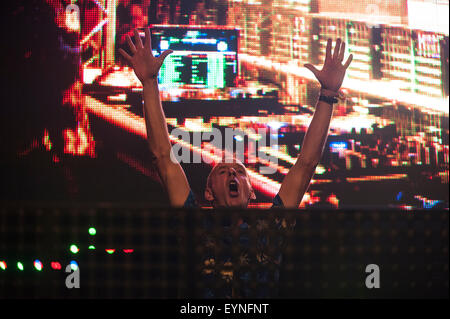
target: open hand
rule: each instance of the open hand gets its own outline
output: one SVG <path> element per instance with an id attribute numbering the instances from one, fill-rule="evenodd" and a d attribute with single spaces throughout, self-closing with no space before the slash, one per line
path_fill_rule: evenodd
<path id="1" fill-rule="evenodd" d="M 332 40 L 328 39 L 326 51 L 326 56 L 323 68 L 319 70 L 311 64 L 305 64 L 304 66 L 314 73 L 314 74 L 320 83 L 323 89 L 330 90 L 336 92 L 340 89 L 345 75 L 346 70 L 350 64 L 354 56 L 351 54 L 343 66 L 342 63 L 344 57 L 345 49 L 345 42 L 342 42 L 339 37 L 336 42 L 334 53 L 332 55 Z"/>
<path id="2" fill-rule="evenodd" d="M 136 75 L 143 85 L 145 81 L 156 79 L 162 64 L 167 56 L 174 51 L 170 50 L 163 51 L 159 57 L 154 57 L 152 52 L 150 31 L 149 28 L 145 28 L 145 47 L 143 44 L 137 30 L 134 30 L 135 40 L 135 45 L 128 34 L 126 37 L 132 56 L 126 53 L 122 48 L 118 50 L 133 68 Z"/>

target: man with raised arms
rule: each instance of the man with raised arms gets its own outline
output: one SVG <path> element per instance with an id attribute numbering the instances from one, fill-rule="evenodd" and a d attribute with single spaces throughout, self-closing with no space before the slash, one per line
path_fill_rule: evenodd
<path id="1" fill-rule="evenodd" d="M 157 58 L 152 55 L 150 30 L 145 28 L 145 45 L 135 29 L 135 44 L 128 35 L 127 40 L 131 54 L 126 53 L 123 49 L 118 50 L 133 68 L 136 75 L 143 85 L 144 112 L 148 141 L 150 150 L 154 157 L 160 178 L 169 196 L 171 206 L 178 207 L 196 207 L 196 202 L 184 172 L 180 164 L 174 160 L 165 117 L 160 98 L 157 79 L 159 71 L 166 57 L 174 51 L 170 50 L 163 51 Z M 315 112 L 304 139 L 302 147 L 295 164 L 289 171 L 283 181 L 280 189 L 273 201 L 275 207 L 298 208 L 321 158 L 328 132 L 333 110 L 333 103 L 337 102 L 336 98 L 343 81 L 346 71 L 352 60 L 351 54 L 344 64 L 345 43 L 338 38 L 332 53 L 332 40 L 328 38 L 325 61 L 321 71 L 309 63 L 304 66 L 312 71 L 321 85 L 320 95 L 315 108 Z M 208 177 L 204 194 L 206 199 L 216 208 L 221 207 L 241 207 L 246 208 L 255 195 L 245 166 L 237 160 L 229 162 L 225 161 L 218 164 L 212 169 Z"/>

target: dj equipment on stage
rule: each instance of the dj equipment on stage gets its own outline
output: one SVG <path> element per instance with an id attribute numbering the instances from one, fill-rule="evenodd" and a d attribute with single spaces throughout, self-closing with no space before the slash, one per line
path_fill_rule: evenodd
<path id="1" fill-rule="evenodd" d="M 205 89 L 186 84 L 175 88 L 168 87 L 160 84 L 161 97 L 166 117 L 182 117 L 234 116 L 238 117 L 245 116 L 258 116 L 269 114 L 284 114 L 285 110 L 279 101 L 277 88 L 262 84 L 258 84 L 259 89 L 255 92 L 249 88 L 239 87 L 221 89 L 217 88 Z M 91 83 L 85 84 L 82 91 L 108 106 L 108 104 L 129 106 L 131 111 L 137 115 L 142 116 L 142 87 L 129 68 L 114 67 L 106 71 Z"/>
<path id="2" fill-rule="evenodd" d="M 44 204 L 6 204 L 0 210 L 0 298 L 170 298 L 205 297 L 206 287 L 215 292 L 227 286 L 231 287 L 231 297 L 256 297 L 266 288 L 277 292 L 276 298 L 448 298 L 448 211 L 398 211 L 382 210 L 374 211 L 202 210 L 161 209 L 146 205 L 94 204 L 90 205 Z M 278 275 L 263 278 L 259 275 L 267 270 Z M 74 279 L 76 270 L 79 277 Z"/>

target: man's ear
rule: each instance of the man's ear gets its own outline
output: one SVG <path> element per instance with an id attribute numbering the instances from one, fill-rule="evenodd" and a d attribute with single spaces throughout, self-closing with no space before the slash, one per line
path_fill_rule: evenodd
<path id="1" fill-rule="evenodd" d="M 256 195 L 253 189 L 254 188 L 251 188 L 250 197 L 251 200 L 255 200 L 256 199 Z"/>
<path id="2" fill-rule="evenodd" d="M 214 200 L 214 196 L 212 191 L 208 186 L 205 190 L 204 195 L 206 200 L 212 202 Z"/>

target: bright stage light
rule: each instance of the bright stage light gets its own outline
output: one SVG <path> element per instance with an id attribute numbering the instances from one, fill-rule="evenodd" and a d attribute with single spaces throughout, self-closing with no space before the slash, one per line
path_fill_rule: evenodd
<path id="1" fill-rule="evenodd" d="M 70 262 L 71 268 L 73 271 L 74 271 L 78 270 L 78 263 L 76 261 L 72 261 Z"/>
<path id="2" fill-rule="evenodd" d="M 42 262 L 39 260 L 35 260 L 34 262 L 34 266 L 37 271 L 41 271 L 43 268 Z"/>
<path id="3" fill-rule="evenodd" d="M 55 270 L 60 270 L 61 268 L 61 264 L 58 262 L 51 262 L 51 268 Z"/>
<path id="4" fill-rule="evenodd" d="M 77 254 L 79 252 L 79 248 L 75 245 L 74 244 L 70 246 L 70 250 L 73 254 Z"/>

